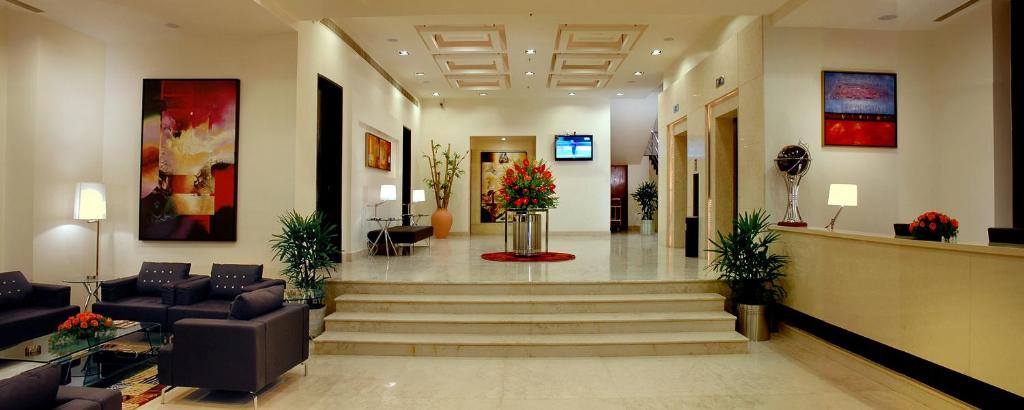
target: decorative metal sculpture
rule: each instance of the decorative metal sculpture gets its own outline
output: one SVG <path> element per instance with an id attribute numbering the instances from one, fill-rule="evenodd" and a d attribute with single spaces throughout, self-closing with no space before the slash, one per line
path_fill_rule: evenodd
<path id="1" fill-rule="evenodd" d="M 802 141 L 796 145 L 789 145 L 782 148 L 775 159 L 776 165 L 785 180 L 789 194 L 787 209 L 784 219 L 778 223 L 780 226 L 801 227 L 805 227 L 808 225 L 803 220 L 798 207 L 798 197 L 799 185 L 803 177 L 809 169 L 811 160 L 807 146 Z"/>

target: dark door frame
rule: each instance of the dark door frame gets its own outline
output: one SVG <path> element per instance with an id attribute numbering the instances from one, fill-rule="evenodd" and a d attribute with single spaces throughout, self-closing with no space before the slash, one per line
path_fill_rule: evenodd
<path id="1" fill-rule="evenodd" d="M 336 263 L 342 261 L 342 210 L 343 202 L 342 198 L 343 150 L 343 87 L 322 75 L 318 75 L 317 90 L 317 148 L 316 171 L 316 210 L 324 215 L 326 221 L 338 227 L 335 243 L 340 252 L 332 257 Z"/>
<path id="2" fill-rule="evenodd" d="M 402 161 L 402 181 L 403 215 L 403 225 L 407 226 L 411 224 L 411 217 L 407 214 L 411 214 L 412 186 L 412 131 L 408 128 L 403 126 Z"/>

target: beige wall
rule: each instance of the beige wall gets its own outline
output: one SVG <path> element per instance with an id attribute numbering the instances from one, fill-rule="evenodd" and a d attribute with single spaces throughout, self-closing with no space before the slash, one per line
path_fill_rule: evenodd
<path id="1" fill-rule="evenodd" d="M 1020 395 L 1024 393 L 1024 378 L 1020 378 L 1020 370 L 1024 365 L 1024 356 L 1020 351 L 1020 341 L 1024 339 L 1024 323 L 1019 318 L 1019 312 L 1024 311 L 1024 275 L 1024 249 L 948 244 L 873 236 L 832 233 L 816 230 L 782 228 L 783 233 L 778 252 L 791 256 L 783 283 L 789 295 L 782 304 L 808 315 Z"/>
<path id="2" fill-rule="evenodd" d="M 784 214 L 786 190 L 771 161 L 782 146 L 803 140 L 810 147 L 813 164 L 801 187 L 801 212 L 811 226 L 824 226 L 835 211 L 826 204 L 829 183 L 853 183 L 859 186 L 859 207 L 844 211 L 838 228 L 892 235 L 892 223 L 907 222 L 926 210 L 941 210 L 961 220 L 961 241 L 986 241 L 985 230 L 996 223 L 996 175 L 1009 175 L 1008 162 L 994 162 L 995 152 L 1008 149 L 998 148 L 995 141 L 1006 140 L 997 132 L 994 105 L 992 14 L 991 2 L 982 2 L 933 31 L 904 32 L 849 30 L 770 28 L 765 35 L 765 98 L 767 206 L 774 215 Z M 835 147 L 821 147 L 821 72 L 824 68 L 897 72 L 898 149 Z"/>
<path id="3" fill-rule="evenodd" d="M 6 206 L 5 193 L 7 174 L 7 158 L 8 154 L 7 143 L 7 97 L 8 93 L 7 80 L 7 14 L 5 9 L 0 9 L 0 207 Z M 7 266 L 6 257 L 6 213 L 0 210 L 0 270 Z"/>
<path id="4" fill-rule="evenodd" d="M 493 136 L 472 136 L 470 142 L 470 156 L 467 160 L 468 164 L 467 176 L 469 177 L 470 198 L 471 202 L 469 220 L 471 234 L 503 234 L 505 228 L 503 223 L 480 223 L 481 182 L 480 153 L 485 152 L 526 152 L 529 159 L 533 160 L 536 156 L 536 136 L 515 136 L 505 137 L 507 141 L 501 141 L 501 137 Z"/>
<path id="5" fill-rule="evenodd" d="M 537 100 L 487 99 L 447 100 L 442 108 L 439 100 L 426 100 L 423 105 L 423 137 L 415 141 L 414 161 L 414 181 L 419 181 L 429 173 L 426 162 L 418 154 L 428 152 L 430 138 L 443 145 L 451 144 L 454 151 L 468 152 L 470 136 L 536 135 L 536 157 L 550 163 L 555 177 L 560 204 L 557 209 L 550 211 L 552 232 L 608 232 L 610 187 L 610 106 L 607 100 L 575 98 Z M 553 160 L 553 136 L 567 131 L 594 135 L 594 161 L 569 161 L 557 162 Z M 468 174 L 455 183 L 450 206 L 454 219 L 452 232 L 468 232 L 471 200 Z M 428 201 L 418 208 L 430 214 L 435 208 L 435 204 Z"/>

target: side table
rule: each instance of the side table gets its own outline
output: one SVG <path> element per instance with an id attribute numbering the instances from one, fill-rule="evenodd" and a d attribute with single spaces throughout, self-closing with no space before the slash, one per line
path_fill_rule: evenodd
<path id="1" fill-rule="evenodd" d="M 100 284 L 107 278 L 101 278 L 97 277 L 93 278 L 85 276 L 82 276 L 64 280 L 61 282 L 69 284 L 81 284 L 87 294 L 87 299 L 86 303 L 83 307 L 84 310 L 91 310 L 91 306 L 94 301 L 100 301 Z"/>

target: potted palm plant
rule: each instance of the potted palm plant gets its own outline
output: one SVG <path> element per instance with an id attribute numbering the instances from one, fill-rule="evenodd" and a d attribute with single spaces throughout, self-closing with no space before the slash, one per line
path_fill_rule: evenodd
<path id="1" fill-rule="evenodd" d="M 782 270 L 789 259 L 785 256 L 773 253 L 769 247 L 781 237 L 778 232 L 769 230 L 769 215 L 763 209 L 750 212 L 744 212 L 733 223 L 733 230 L 727 234 L 717 232 L 717 240 L 711 240 L 712 247 L 708 251 L 716 254 L 709 268 L 720 273 L 720 279 L 731 289 L 731 298 L 736 308 L 738 331 L 753 341 L 767 340 L 770 336 L 767 320 L 766 309 L 783 299 L 786 293 L 779 281 L 785 276 Z"/>
<path id="2" fill-rule="evenodd" d="M 336 268 L 335 258 L 340 250 L 335 244 L 338 229 L 336 225 L 326 222 L 322 213 L 317 212 L 304 216 L 293 210 L 279 217 L 283 232 L 274 235 L 271 244 L 275 259 L 284 263 L 285 267 L 282 273 L 293 287 L 293 292 L 288 296 L 305 301 L 310 309 L 310 336 L 314 337 L 323 332 L 325 311 L 324 296 L 325 282 Z"/>
<path id="3" fill-rule="evenodd" d="M 657 210 L 657 186 L 655 182 L 651 181 L 646 181 L 638 186 L 635 191 L 630 195 L 635 199 L 640 207 L 641 221 L 641 234 L 646 235 L 654 235 L 654 215 Z"/>
<path id="4" fill-rule="evenodd" d="M 453 186 L 454 180 L 464 175 L 465 171 L 461 167 L 462 162 L 469 154 L 453 152 L 450 144 L 439 156 L 440 145 L 431 140 L 431 150 L 430 155 L 423 155 L 428 161 L 430 175 L 425 180 L 426 185 L 434 191 L 436 211 L 430 216 L 435 238 L 442 239 L 447 237 L 452 226 L 453 218 L 448 208 Z"/>

